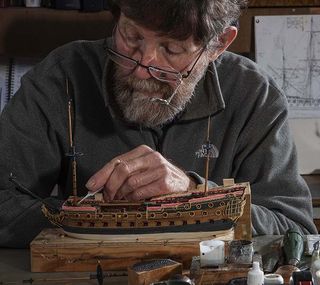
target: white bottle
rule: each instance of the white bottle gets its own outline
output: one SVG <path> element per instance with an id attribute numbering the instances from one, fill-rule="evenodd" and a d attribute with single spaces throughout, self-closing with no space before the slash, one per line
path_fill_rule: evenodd
<path id="1" fill-rule="evenodd" d="M 316 270 L 314 281 L 315 285 L 319 285 L 320 283 L 320 270 L 318 270 L 317 272 Z"/>
<path id="2" fill-rule="evenodd" d="M 25 6 L 28 7 L 40 7 L 41 5 L 41 0 L 25 0 L 24 3 L 25 1 Z"/>
<path id="3" fill-rule="evenodd" d="M 264 284 L 264 274 L 262 270 L 260 269 L 259 262 L 255 261 L 253 262 L 253 266 L 249 271 L 247 277 L 247 285 L 260 285 Z"/>
<path id="4" fill-rule="evenodd" d="M 316 275 L 317 272 L 320 271 L 320 256 L 319 241 L 317 241 L 314 245 L 314 249 L 312 255 L 311 265 L 311 269 L 310 270 L 314 280 L 315 285 L 320 285 L 318 277 Z"/>

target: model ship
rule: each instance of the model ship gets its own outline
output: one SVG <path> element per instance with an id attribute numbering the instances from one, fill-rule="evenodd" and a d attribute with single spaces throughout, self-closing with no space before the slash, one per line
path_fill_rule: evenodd
<path id="1" fill-rule="evenodd" d="M 208 175 L 209 159 L 216 155 L 215 148 L 209 141 L 210 117 L 208 120 L 207 141 L 197 156 L 206 157 L 205 185 L 189 192 L 159 196 L 146 201 L 132 202 L 124 200 L 105 202 L 101 194 L 97 194 L 93 197 L 83 198 L 77 196 L 77 176 L 76 166 L 78 154 L 75 149 L 72 132 L 72 101 L 70 98 L 68 106 L 70 151 L 68 155 L 72 158 L 73 188 L 73 194 L 65 201 L 60 209 L 53 208 L 43 203 L 42 210 L 45 216 L 54 224 L 62 228 L 67 235 L 80 238 L 104 239 L 111 235 L 135 234 L 159 234 L 163 233 L 170 234 L 203 232 L 210 233 L 227 232 L 233 229 L 238 219 L 242 216 L 246 200 L 246 195 L 250 189 L 249 183 L 241 183 L 215 187 L 208 190 Z"/>
<path id="2" fill-rule="evenodd" d="M 62 206 L 61 210 L 57 212 L 51 210 L 44 205 L 43 212 L 51 222 L 63 228 L 66 234 L 77 237 L 88 237 L 89 234 L 99 238 L 104 235 L 131 234 L 140 234 L 202 232 L 206 232 L 223 231 L 232 229 L 240 216 L 242 215 L 245 202 L 245 191 L 248 184 L 236 184 L 228 187 L 218 187 L 208 190 L 206 195 L 201 191 L 189 192 L 183 195 L 169 195 L 155 198 L 148 201 L 132 202 L 122 200 L 110 202 L 105 202 L 101 199 L 89 198 L 79 205 L 74 203 L 75 197 L 70 197 Z"/>

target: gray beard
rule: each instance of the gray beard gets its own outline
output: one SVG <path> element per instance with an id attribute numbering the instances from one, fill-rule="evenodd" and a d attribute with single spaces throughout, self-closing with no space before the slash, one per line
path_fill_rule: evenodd
<path id="1" fill-rule="evenodd" d="M 181 83 L 178 87 L 169 105 L 160 102 L 156 100 L 152 102 L 153 97 L 147 96 L 144 92 L 161 94 L 161 96 L 155 96 L 164 99 L 168 99 L 176 90 L 168 84 L 151 77 L 151 78 L 144 80 L 137 79 L 133 74 L 125 75 L 119 66 L 115 66 L 114 83 L 114 92 L 115 100 L 123 114 L 125 120 L 146 127 L 152 128 L 161 126 L 170 122 L 182 111 L 193 96 L 197 84 L 203 76 L 207 66 L 202 61 L 197 64 L 198 68 L 194 68 L 193 72 L 185 79 Z"/>

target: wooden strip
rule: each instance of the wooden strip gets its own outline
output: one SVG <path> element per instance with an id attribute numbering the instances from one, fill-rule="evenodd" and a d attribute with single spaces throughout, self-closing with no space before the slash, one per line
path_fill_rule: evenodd
<path id="1" fill-rule="evenodd" d="M 320 4 L 320 0 L 273 0 L 250 0 L 249 3 L 249 7 L 295 7 L 304 6 L 319 6 Z"/>
<path id="2" fill-rule="evenodd" d="M 99 260 L 104 270 L 124 270 L 136 263 L 146 260 L 157 258 L 168 258 L 182 263 L 188 269 L 193 256 L 199 255 L 199 242 L 202 240 L 213 239 L 213 234 L 205 233 L 201 238 L 197 232 L 193 237 L 189 235 L 183 234 L 184 238 L 180 236 L 180 240 L 172 235 L 164 234 L 157 234 L 150 237 L 143 237 L 146 235 L 132 236 L 119 236 L 105 241 L 77 239 L 66 236 L 61 229 L 46 229 L 39 234 L 31 244 L 31 268 L 32 272 L 90 271 L 94 271 Z M 221 234 L 218 239 L 231 240 L 233 236 L 233 231 L 228 231 L 225 237 Z"/>

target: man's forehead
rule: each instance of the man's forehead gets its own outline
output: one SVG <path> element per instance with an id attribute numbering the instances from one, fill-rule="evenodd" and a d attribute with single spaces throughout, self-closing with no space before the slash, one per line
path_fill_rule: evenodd
<path id="1" fill-rule="evenodd" d="M 200 45 L 195 43 L 193 36 L 191 36 L 185 40 L 180 40 L 176 39 L 166 36 L 162 33 L 151 30 L 144 26 L 140 25 L 133 20 L 127 17 L 122 13 L 121 14 L 119 20 L 119 25 L 126 27 L 129 29 L 132 28 L 132 31 L 136 31 L 140 33 L 149 37 L 153 37 L 163 41 L 173 42 L 182 46 L 192 51 L 198 50 L 198 49 L 202 47 Z"/>

